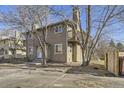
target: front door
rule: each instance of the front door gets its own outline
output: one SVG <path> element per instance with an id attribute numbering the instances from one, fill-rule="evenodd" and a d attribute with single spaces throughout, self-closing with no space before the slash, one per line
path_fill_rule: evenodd
<path id="1" fill-rule="evenodd" d="M 41 59 L 42 57 L 42 52 L 39 46 L 37 49 L 37 58 Z"/>
<path id="2" fill-rule="evenodd" d="M 72 44 L 68 44 L 68 62 L 72 62 Z"/>

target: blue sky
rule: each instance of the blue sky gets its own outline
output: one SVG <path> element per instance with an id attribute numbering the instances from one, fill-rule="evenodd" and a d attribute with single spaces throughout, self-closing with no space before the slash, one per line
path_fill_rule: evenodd
<path id="1" fill-rule="evenodd" d="M 117 31 L 112 32 L 114 33 L 109 34 L 109 37 L 113 38 L 115 41 L 119 42 L 120 41 L 124 42 L 124 31 L 122 27 L 124 27 L 124 24 L 117 24 L 111 27 L 114 29 L 114 28 L 117 29 Z M 61 10 L 62 8 L 64 12 L 70 17 L 72 17 L 72 13 L 71 6 L 67 6 L 65 5 L 63 6 L 55 6 L 55 10 L 56 8 L 59 12 L 59 8 Z M 2 5 L 0 6 L 0 10 L 4 12 L 8 12 L 9 10 L 13 10 L 14 12 L 14 6 Z M 85 25 L 86 27 L 85 22 L 86 16 L 84 12 L 84 10 L 81 14 L 81 19 L 82 27 L 85 31 L 86 28 Z M 0 28 L 4 27 L 6 27 L 1 24 L 0 25 Z M 122 28 L 118 30 L 118 29 L 116 28 Z"/>

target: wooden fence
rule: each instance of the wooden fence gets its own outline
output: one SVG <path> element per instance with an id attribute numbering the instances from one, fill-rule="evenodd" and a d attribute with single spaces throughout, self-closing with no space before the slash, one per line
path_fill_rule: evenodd
<path id="1" fill-rule="evenodd" d="M 114 50 L 112 51 L 108 51 L 110 52 L 106 53 L 105 58 L 105 66 L 108 71 L 112 73 L 116 76 L 119 76 L 120 72 L 119 71 L 119 66 L 120 68 L 119 63 L 119 54 L 118 50 Z"/>

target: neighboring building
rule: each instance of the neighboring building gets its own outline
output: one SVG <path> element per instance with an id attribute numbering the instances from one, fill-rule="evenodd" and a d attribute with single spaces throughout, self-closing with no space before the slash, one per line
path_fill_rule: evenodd
<path id="1" fill-rule="evenodd" d="M 47 56 L 48 56 L 47 60 L 51 62 L 59 62 L 68 63 L 68 64 L 73 62 L 78 63 L 78 62 L 81 63 L 82 61 L 81 46 L 80 48 L 79 42 L 75 35 L 74 34 L 72 23 L 72 21 L 74 26 L 75 24 L 76 30 L 77 31 L 80 33 L 81 22 L 80 21 L 80 12 L 78 7 L 75 7 L 73 10 L 73 21 L 67 20 L 62 21 L 52 24 L 48 25 L 47 42 L 48 44 L 47 49 L 48 51 Z M 29 34 L 28 37 L 27 42 L 27 46 L 29 46 L 25 49 L 27 49 L 28 58 L 33 61 L 34 60 L 38 59 L 42 59 L 42 52 L 38 43 L 36 39 L 31 35 L 33 34 Z M 42 34 L 41 37 L 42 39 Z"/>
<path id="2" fill-rule="evenodd" d="M 26 48 L 24 43 L 25 43 L 24 37 L 22 37 L 21 33 L 14 31 L 14 35 L 13 36 L 5 35 L 1 35 L 0 42 L 0 58 L 3 59 L 18 58 L 24 58 L 26 54 Z"/>

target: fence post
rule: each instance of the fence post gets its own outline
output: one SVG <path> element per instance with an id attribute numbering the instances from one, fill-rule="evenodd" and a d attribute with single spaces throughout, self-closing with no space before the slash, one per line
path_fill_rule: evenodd
<path id="1" fill-rule="evenodd" d="M 114 55 L 115 55 L 114 59 L 115 63 L 114 61 L 115 70 L 116 71 L 114 71 L 116 76 L 119 76 L 119 51 L 117 50 L 115 50 Z"/>
<path id="2" fill-rule="evenodd" d="M 105 53 L 105 58 L 104 65 L 106 70 L 108 70 L 108 53 Z"/>
<path id="3" fill-rule="evenodd" d="M 112 50 L 114 51 L 109 51 L 105 56 L 105 65 L 107 70 L 112 73 L 116 76 L 119 76 L 119 51 L 117 50 Z"/>

